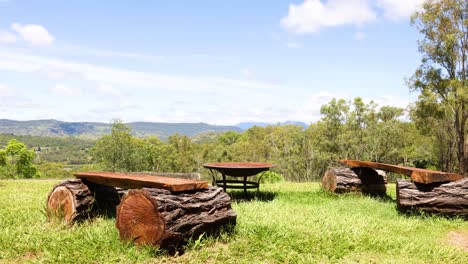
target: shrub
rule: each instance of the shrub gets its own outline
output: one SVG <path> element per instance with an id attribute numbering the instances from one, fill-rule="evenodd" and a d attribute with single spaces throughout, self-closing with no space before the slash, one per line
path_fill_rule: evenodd
<path id="1" fill-rule="evenodd" d="M 282 176 L 281 174 L 271 171 L 267 171 L 263 173 L 260 178 L 260 183 L 274 183 L 283 182 L 284 180 L 283 174 Z"/>

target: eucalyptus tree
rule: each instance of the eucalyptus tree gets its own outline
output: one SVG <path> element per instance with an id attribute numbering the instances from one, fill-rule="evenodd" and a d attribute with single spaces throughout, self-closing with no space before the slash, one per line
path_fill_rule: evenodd
<path id="1" fill-rule="evenodd" d="M 468 0 L 428 0 L 423 5 L 423 9 L 412 16 L 412 23 L 424 37 L 419 42 L 419 51 L 423 54 L 422 63 L 409 81 L 411 89 L 420 92 L 419 98 L 416 104 L 415 116 L 425 122 L 430 122 L 432 128 L 440 142 L 441 147 L 445 147 L 447 162 L 457 163 L 459 173 L 468 175 L 468 85 L 467 81 L 468 71 Z M 455 161 L 451 153 L 457 153 Z M 448 163 L 446 169 L 451 169 Z"/>

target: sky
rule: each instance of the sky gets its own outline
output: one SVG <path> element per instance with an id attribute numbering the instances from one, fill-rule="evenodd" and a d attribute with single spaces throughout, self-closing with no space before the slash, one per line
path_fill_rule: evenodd
<path id="1" fill-rule="evenodd" d="M 320 119 L 320 107 L 334 98 L 352 99 L 356 97 L 382 105 L 405 107 L 417 98 L 417 94 L 411 93 L 404 80 L 410 77 L 422 61 L 416 42 L 422 37 L 410 22 L 409 16 L 420 8 L 422 0 L 250 0 L 222 1 L 216 0 L 194 1 L 122 1 L 0 0 L 0 119 L 30 120 L 41 119 L 56 119 L 64 121 L 87 121 L 110 122 L 116 118 L 128 122 L 141 121 L 156 122 L 202 122 L 220 125 L 232 125 L 242 122 L 283 122 L 289 120 L 311 123 Z"/>

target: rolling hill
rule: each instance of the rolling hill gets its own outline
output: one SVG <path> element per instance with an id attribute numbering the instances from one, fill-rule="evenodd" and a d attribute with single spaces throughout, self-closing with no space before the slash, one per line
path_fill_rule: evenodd
<path id="1" fill-rule="evenodd" d="M 48 120 L 42 120 L 20 121 L 4 119 L 0 119 L 0 133 L 6 134 L 57 137 L 73 136 L 87 138 L 97 138 L 103 135 L 110 133 L 112 124 L 107 123 L 89 122 L 64 122 L 52 119 Z M 234 126 L 223 126 L 211 125 L 204 123 L 164 123 L 142 122 L 133 122 L 131 123 L 126 123 L 132 130 L 134 135 L 140 137 L 153 136 L 157 136 L 164 139 L 176 133 L 192 137 L 201 133 L 212 132 L 235 131 L 239 132 L 243 130 Z"/>

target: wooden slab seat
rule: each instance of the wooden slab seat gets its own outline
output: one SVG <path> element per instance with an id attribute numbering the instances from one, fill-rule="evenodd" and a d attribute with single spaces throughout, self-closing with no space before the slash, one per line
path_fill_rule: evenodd
<path id="1" fill-rule="evenodd" d="M 222 230 L 229 231 L 236 223 L 236 213 L 231 207 L 231 198 L 219 187 L 209 187 L 207 182 L 203 181 L 155 176 L 137 173 L 83 172 L 75 174 L 76 179 L 65 180 L 54 186 L 48 197 L 47 204 L 47 214 L 49 219 L 56 219 L 70 225 L 78 221 L 88 219 L 94 216 L 103 214 L 116 217 L 116 226 L 119 231 L 121 240 L 142 244 L 158 246 L 171 252 L 182 248 L 186 241 L 192 238 L 197 239 L 200 234 L 216 234 Z M 174 177 L 184 177 L 187 176 L 178 174 Z"/>
<path id="2" fill-rule="evenodd" d="M 208 188 L 208 182 L 204 181 L 175 178 L 166 177 L 143 174 L 129 173 L 97 172 L 82 172 L 74 174 L 76 177 L 93 183 L 116 187 L 131 189 L 152 188 L 156 188 L 168 190 L 173 192 L 195 190 Z"/>
<path id="3" fill-rule="evenodd" d="M 365 167 L 382 170 L 386 171 L 405 175 L 411 177 L 412 181 L 418 183 L 427 184 L 441 182 L 448 182 L 460 180 L 464 178 L 463 176 L 458 174 L 439 171 L 434 171 L 425 169 L 409 167 L 367 161 L 353 160 L 340 160 L 340 163 L 348 165 L 352 167 Z"/>

